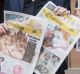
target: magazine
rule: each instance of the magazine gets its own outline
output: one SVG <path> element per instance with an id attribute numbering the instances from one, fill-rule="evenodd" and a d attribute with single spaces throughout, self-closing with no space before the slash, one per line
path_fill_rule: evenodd
<path id="1" fill-rule="evenodd" d="M 19 14 L 21 13 L 14 14 L 17 12 L 11 12 L 7 11 L 3 13 L 5 13 L 5 23 L 4 28 L 6 28 L 6 34 L 2 34 L 0 37 L 0 74 L 4 73 L 5 74 L 27 74 L 25 73 L 29 74 L 33 74 L 33 73 L 36 63 L 37 62 L 41 47 L 43 41 L 44 35 L 46 28 L 46 23 L 42 21 L 42 20 L 38 18 L 33 16 L 29 16 L 24 14 Z M 23 20 L 19 18 L 22 17 L 23 17 Z"/>
<path id="2" fill-rule="evenodd" d="M 49 1 L 41 10 L 37 15 L 37 17 L 42 18 L 46 21 L 48 25 L 47 28 L 44 39 L 41 51 L 39 58 L 39 59 L 35 68 L 34 72 L 37 74 L 55 74 L 58 69 L 71 50 L 79 38 L 80 36 L 80 25 L 79 21 L 76 21 L 76 17 L 75 17 L 72 15 L 70 15 L 70 17 L 66 15 L 62 17 L 63 16 L 57 16 L 54 12 L 55 7 L 56 9 L 56 5 L 53 3 Z M 78 17 L 77 19 L 79 20 Z M 74 24 L 72 23 L 75 22 Z M 72 18 L 74 19 L 71 19 Z"/>

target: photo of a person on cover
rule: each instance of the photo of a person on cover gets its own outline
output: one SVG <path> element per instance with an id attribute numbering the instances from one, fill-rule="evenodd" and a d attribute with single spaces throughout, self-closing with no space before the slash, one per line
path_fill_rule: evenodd
<path id="1" fill-rule="evenodd" d="M 24 35 L 21 31 L 15 32 L 11 33 L 13 32 L 7 31 L 9 32 L 5 32 L 7 33 L 0 36 L 0 54 L 8 55 L 9 56 L 19 60 L 23 60 L 23 57 L 25 53 L 25 51 L 27 47 L 28 38 L 25 33 Z M 15 55 L 14 56 L 14 54 L 15 54 Z"/>
<path id="2" fill-rule="evenodd" d="M 43 6 L 49 1 L 51 1 L 57 5 L 59 7 L 56 7 L 55 11 L 56 15 L 62 15 L 70 13 L 69 9 L 70 11 L 70 0 L 5 0 L 5 8 L 4 6 L 5 10 L 7 10 L 19 12 L 21 12 L 29 14 L 36 15 Z M 67 65 L 65 60 L 59 69 L 56 74 L 65 74 L 64 71 L 66 68 L 67 70 Z M 3 27 L 1 25 L 0 27 L 0 34 L 5 33 L 5 31 Z"/>
<path id="3" fill-rule="evenodd" d="M 69 37 L 69 34 L 62 29 L 61 28 L 57 28 L 57 30 L 55 27 L 55 31 L 50 32 L 52 31 L 50 29 L 46 31 L 46 32 L 43 43 L 43 47 L 47 48 L 48 49 L 53 49 L 51 50 L 55 49 L 59 49 L 59 48 L 65 51 L 67 50 L 69 46 L 69 42 L 67 41 Z"/>

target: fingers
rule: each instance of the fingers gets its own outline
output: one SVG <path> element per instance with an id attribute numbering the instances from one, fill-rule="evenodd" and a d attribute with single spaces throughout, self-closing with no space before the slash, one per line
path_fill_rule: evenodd
<path id="1" fill-rule="evenodd" d="M 0 35 L 4 33 L 6 33 L 6 32 L 3 26 L 0 25 Z"/>
<path id="2" fill-rule="evenodd" d="M 80 9 L 79 8 L 75 8 L 76 12 L 77 10 L 80 11 Z"/>
<path id="3" fill-rule="evenodd" d="M 59 16 L 63 15 L 70 14 L 70 10 L 69 12 L 66 8 L 59 6 L 57 6 L 54 11 L 56 15 L 61 15 Z"/>
<path id="4" fill-rule="evenodd" d="M 80 17 L 80 9 L 76 8 L 75 10 L 75 14 L 73 14 Z"/>

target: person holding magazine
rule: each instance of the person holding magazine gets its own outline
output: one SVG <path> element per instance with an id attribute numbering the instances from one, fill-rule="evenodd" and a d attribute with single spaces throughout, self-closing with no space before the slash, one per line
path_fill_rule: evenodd
<path id="1" fill-rule="evenodd" d="M 36 15 L 39 11 L 49 0 L 9 0 L 5 0 L 5 7 L 4 5 L 5 10 L 13 11 L 20 12 L 33 15 Z M 56 9 L 55 10 L 56 15 L 60 15 L 59 16 L 61 15 L 68 14 L 70 13 L 69 9 L 70 11 L 70 0 L 50 0 L 51 1 L 57 5 Z M 65 74 L 64 70 L 67 69 L 67 65 L 66 60 L 65 60 L 60 67 L 56 73 L 57 74 Z M 5 32 L 5 30 L 3 26 L 0 26 L 0 34 L 6 33 Z"/>

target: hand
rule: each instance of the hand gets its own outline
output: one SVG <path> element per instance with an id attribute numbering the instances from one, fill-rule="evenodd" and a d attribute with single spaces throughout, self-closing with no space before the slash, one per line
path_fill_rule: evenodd
<path id="1" fill-rule="evenodd" d="M 0 35 L 6 33 L 6 32 L 3 26 L 2 25 L 4 24 L 0 24 Z"/>
<path id="2" fill-rule="evenodd" d="M 70 14 L 70 11 L 63 7 L 59 6 L 57 6 L 54 11 L 56 14 L 57 15 L 61 15 L 59 16 L 63 15 Z"/>
<path id="3" fill-rule="evenodd" d="M 75 10 L 75 14 L 73 14 L 80 17 L 80 9 L 76 8 Z"/>

